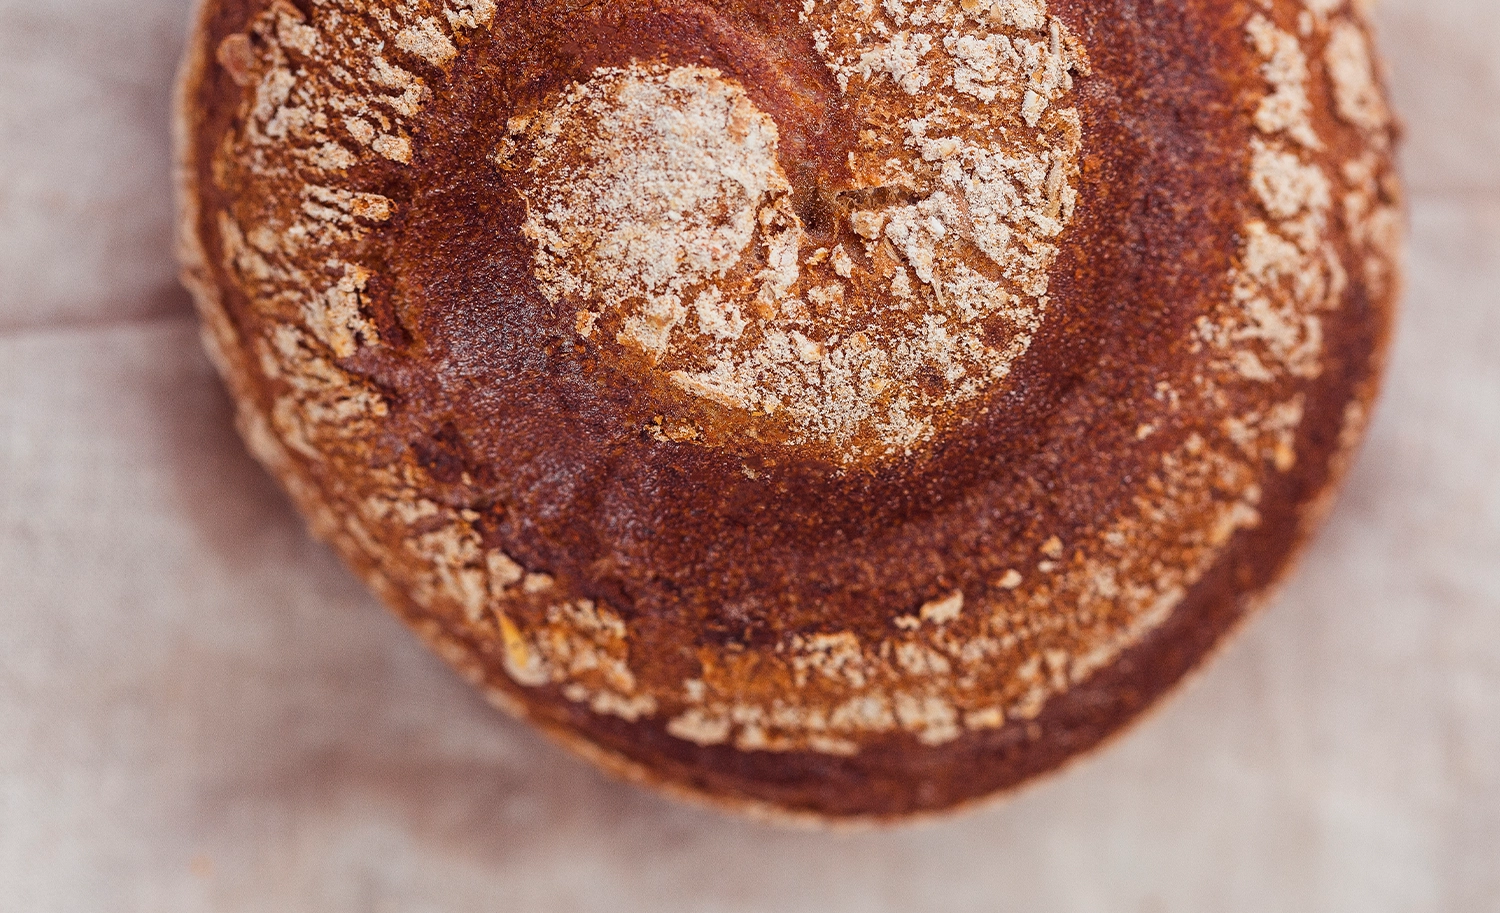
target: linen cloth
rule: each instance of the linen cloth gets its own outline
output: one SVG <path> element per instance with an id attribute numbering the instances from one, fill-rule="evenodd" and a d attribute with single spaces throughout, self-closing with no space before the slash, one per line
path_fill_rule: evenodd
<path id="1" fill-rule="evenodd" d="M 186 0 L 0 0 L 0 911 L 75 911 L 789 911 L 1477 911 L 1500 910 L 1500 110 L 1500 5 L 1491 0 L 1388 0 L 1379 12 L 1396 104 L 1408 126 L 1405 156 L 1412 224 L 1410 287 L 1384 399 L 1344 497 L 1282 595 L 1183 693 L 1109 749 L 997 806 L 921 827 L 841 836 L 780 830 L 688 807 L 613 782 L 488 707 L 380 607 L 305 529 L 231 432 L 229 403 L 202 354 L 170 253 L 169 90 L 190 10 Z"/>

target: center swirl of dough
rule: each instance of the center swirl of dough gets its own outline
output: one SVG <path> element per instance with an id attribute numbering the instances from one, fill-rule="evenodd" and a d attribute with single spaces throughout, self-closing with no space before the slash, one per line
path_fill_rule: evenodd
<path id="1" fill-rule="evenodd" d="M 546 120 L 536 141 L 534 198 L 542 205 L 532 207 L 523 231 L 537 244 L 536 271 L 549 298 L 580 302 L 579 333 L 592 337 L 595 321 L 607 311 L 624 317 L 616 340 L 661 361 L 677 345 L 692 346 L 694 335 L 729 342 L 741 339 L 748 325 L 743 301 L 724 301 L 719 282 L 738 267 L 754 238 L 775 245 L 790 288 L 797 275 L 797 219 L 786 207 L 790 187 L 776 159 L 778 133 L 774 121 L 755 107 L 743 90 L 707 68 L 684 68 L 605 70 L 572 92 Z M 776 303 L 776 288 L 767 288 L 765 303 Z"/>
<path id="2" fill-rule="evenodd" d="M 699 408 L 670 429 L 675 440 L 694 440 L 705 407 L 738 416 L 754 436 L 789 445 L 828 445 L 846 461 L 910 450 L 934 435 L 946 417 L 1004 380 L 1046 316 L 1048 278 L 1058 238 L 1072 218 L 1081 132 L 1076 111 L 1061 104 L 1072 91 L 1072 71 L 1086 68 L 1081 50 L 1040 5 L 976 6 L 985 15 L 968 18 L 960 12 L 872 41 L 842 4 L 810 16 L 826 62 L 866 126 L 849 158 L 855 183 L 838 194 L 841 224 L 835 240 L 812 241 L 792 205 L 792 188 L 778 160 L 779 127 L 732 78 L 704 66 L 639 65 L 598 70 L 540 113 L 511 121 L 509 147 L 525 142 L 532 153 L 521 184 L 528 208 L 522 231 L 534 246 L 533 272 L 546 298 L 576 313 L 576 331 L 586 342 L 657 375 Z"/>

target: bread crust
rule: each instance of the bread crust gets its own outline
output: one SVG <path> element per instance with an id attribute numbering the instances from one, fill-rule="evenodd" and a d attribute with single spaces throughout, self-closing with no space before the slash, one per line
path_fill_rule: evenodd
<path id="1" fill-rule="evenodd" d="M 178 90 L 179 255 L 246 441 L 325 539 L 402 619 L 495 702 L 617 775 L 741 811 L 794 820 L 888 820 L 953 809 L 1005 791 L 1096 747 L 1172 689 L 1264 597 L 1320 520 L 1360 438 L 1379 384 L 1400 280 L 1400 193 L 1391 158 L 1395 137 L 1360 9 L 1328 0 L 1151 4 L 982 0 L 976 3 L 739 2 L 563 3 L 207 0 L 200 10 Z"/>

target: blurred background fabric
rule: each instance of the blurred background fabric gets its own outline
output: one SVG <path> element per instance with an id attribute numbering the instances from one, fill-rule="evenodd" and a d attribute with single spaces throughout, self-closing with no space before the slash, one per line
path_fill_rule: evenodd
<path id="1" fill-rule="evenodd" d="M 169 92 L 189 13 L 189 0 L 0 0 L 0 911 L 60 911 L 735 911 L 1455 911 L 1500 911 L 1500 2 L 1493 0 L 1386 0 L 1377 10 L 1396 104 L 1407 125 L 1404 164 L 1411 202 L 1410 286 L 1383 402 L 1343 498 L 1282 595 L 1184 691 L 1108 750 L 996 806 L 916 828 L 845 835 L 779 830 L 688 807 L 613 782 L 487 706 L 399 626 L 317 542 L 233 435 L 228 401 L 198 346 L 194 319 L 170 257 Z"/>

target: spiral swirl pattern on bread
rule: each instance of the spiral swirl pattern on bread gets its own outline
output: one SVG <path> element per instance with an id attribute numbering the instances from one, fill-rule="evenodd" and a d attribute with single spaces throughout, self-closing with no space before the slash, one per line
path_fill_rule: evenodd
<path id="1" fill-rule="evenodd" d="M 1321 515 L 1360 436 L 1377 384 L 1399 278 L 1400 202 L 1391 157 L 1394 135 L 1361 7 L 1336 0 L 1192 0 L 1169 6 L 1029 0 L 782 0 L 504 3 L 497 0 L 208 0 L 184 72 L 181 117 L 182 255 L 214 359 L 232 388 L 243 434 L 323 537 L 440 653 L 496 701 L 618 773 L 738 808 L 817 817 L 896 816 L 953 807 L 1009 787 L 1096 745 L 1171 688 L 1272 586 Z"/>

